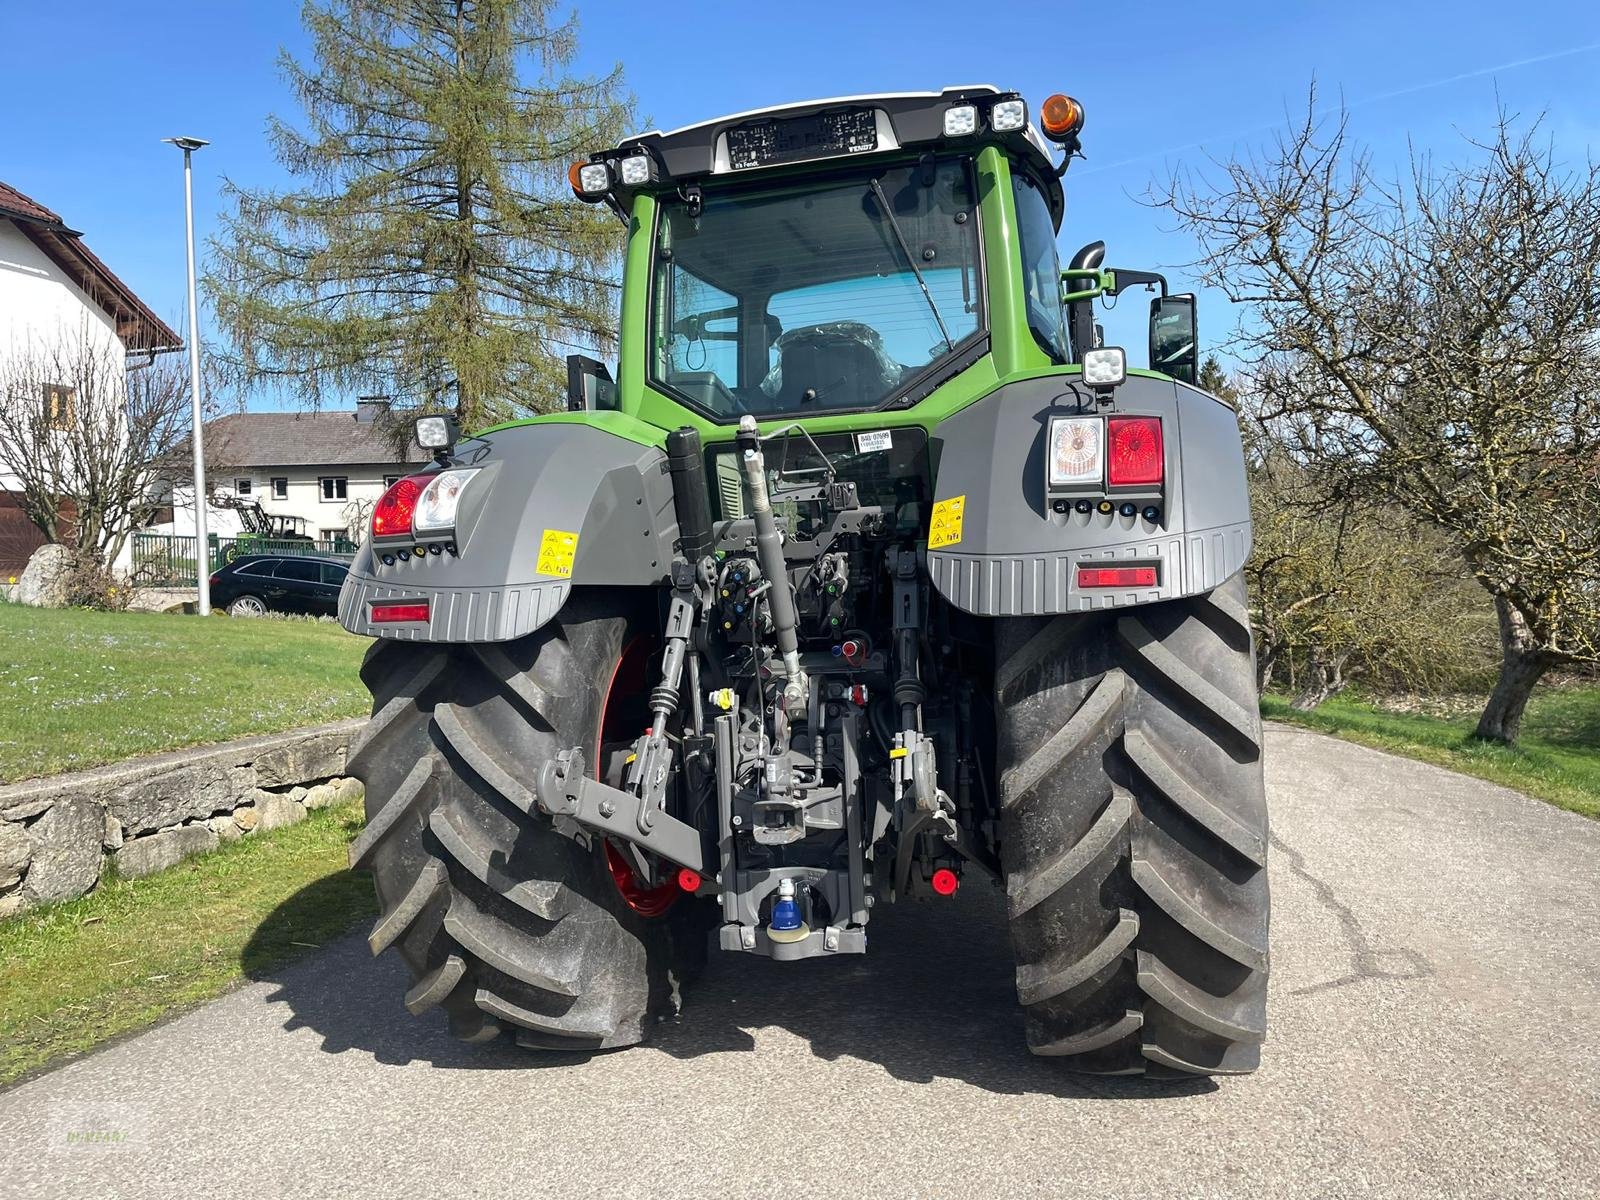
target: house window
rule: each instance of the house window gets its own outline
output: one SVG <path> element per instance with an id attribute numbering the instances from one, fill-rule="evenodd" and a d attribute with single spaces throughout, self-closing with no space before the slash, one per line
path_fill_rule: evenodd
<path id="1" fill-rule="evenodd" d="M 348 481 L 346 477 L 320 477 L 321 498 L 325 502 L 345 501 L 347 497 L 347 487 Z"/>
<path id="2" fill-rule="evenodd" d="M 67 385 L 53 384 L 44 384 L 44 414 L 47 425 L 50 429 L 66 430 L 76 427 L 75 398 L 75 388 Z"/>
<path id="3" fill-rule="evenodd" d="M 288 499 L 288 479 L 284 477 L 273 477 L 270 481 L 272 499 L 283 500 Z"/>
<path id="4" fill-rule="evenodd" d="M 384 483 L 385 489 L 392 487 L 403 477 L 396 474 L 386 474 L 384 477 Z"/>
<path id="5" fill-rule="evenodd" d="M 236 496 L 250 496 L 252 493 L 253 481 L 249 478 L 236 478 L 234 488 Z"/>
<path id="6" fill-rule="evenodd" d="M 326 542 L 334 542 L 345 538 L 348 532 L 346 527 L 341 526 L 336 528 L 324 528 L 319 531 L 321 541 Z"/>

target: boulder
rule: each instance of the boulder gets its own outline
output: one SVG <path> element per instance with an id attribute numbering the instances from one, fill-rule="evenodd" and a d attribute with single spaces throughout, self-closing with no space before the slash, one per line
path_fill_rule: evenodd
<path id="1" fill-rule="evenodd" d="M 243 832 L 237 823 L 234 814 L 230 813 L 210 818 L 205 825 L 212 830 L 223 843 L 235 840 L 241 837 Z"/>
<path id="2" fill-rule="evenodd" d="M 271 830 L 299 822 L 306 817 L 306 807 L 287 796 L 264 792 L 258 792 L 255 806 L 259 817 L 257 828 L 263 831 Z"/>
<path id="3" fill-rule="evenodd" d="M 102 842 L 103 848 L 109 851 L 114 851 L 120 848 L 124 841 L 124 833 L 123 828 L 119 820 L 108 813 L 105 818 L 105 830 Z"/>
<path id="4" fill-rule="evenodd" d="M 13 887 L 20 881 L 27 867 L 32 854 L 32 844 L 22 826 L 14 823 L 0 823 L 0 892 Z"/>
<path id="5" fill-rule="evenodd" d="M 334 783 L 329 782 L 316 785 L 305 791 L 304 797 L 299 802 L 308 810 L 315 810 L 325 808 L 339 802 L 338 790 Z M 289 799 L 294 799 L 291 793 Z"/>
<path id="6" fill-rule="evenodd" d="M 139 878 L 170 867 L 190 856 L 215 850 L 219 841 L 218 835 L 206 825 L 191 825 L 168 830 L 125 842 L 115 856 L 119 875 L 128 878 Z"/>
<path id="7" fill-rule="evenodd" d="M 72 796 L 57 801 L 26 830 L 32 849 L 31 862 L 23 887 L 24 894 L 32 901 L 41 902 L 69 899 L 89 891 L 98 880 L 101 866 L 102 844 L 106 829 L 104 811 L 91 800 L 81 796 Z"/>
<path id="8" fill-rule="evenodd" d="M 323 779 L 343 774 L 350 730 L 336 728 L 316 734 L 308 735 L 262 752 L 254 761 L 255 785 L 264 788 L 298 785 L 312 779 Z"/>
<path id="9" fill-rule="evenodd" d="M 364 784 L 359 780 L 351 777 L 347 777 L 337 781 L 340 803 L 352 803 L 364 799 Z"/>
<path id="10" fill-rule="evenodd" d="M 30 906 L 26 898 L 20 892 L 0 897 L 0 919 L 4 919 L 17 914 Z"/>
<path id="11" fill-rule="evenodd" d="M 33 551 L 16 587 L 16 602 L 26 605 L 51 608 L 65 607 L 67 601 L 66 581 L 73 564 L 73 551 L 67 547 L 59 544 L 46 544 Z"/>
<path id="12" fill-rule="evenodd" d="M 258 810 L 252 804 L 236 809 L 232 816 L 232 820 L 242 832 L 250 832 L 257 827 L 260 817 Z"/>

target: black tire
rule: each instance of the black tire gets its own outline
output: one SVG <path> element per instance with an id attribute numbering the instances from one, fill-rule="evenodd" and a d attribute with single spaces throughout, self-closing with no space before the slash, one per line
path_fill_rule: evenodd
<path id="1" fill-rule="evenodd" d="M 1003 621 L 997 631 L 995 682 L 1002 812 L 1002 853 L 1019 991 L 1030 1049 L 1080 1070 L 1111 1074 L 1192 1075 L 1244 1073 L 1256 1069 L 1264 1036 L 1268 954 L 1267 820 L 1251 639 L 1242 580 L 1236 577 L 1209 595 L 1134 610 Z"/>
<path id="2" fill-rule="evenodd" d="M 404 998 L 412 1014 L 443 1007 L 453 1035 L 481 1042 L 509 1030 L 524 1047 L 586 1051 L 633 1045 L 678 1001 L 680 978 L 703 953 L 703 926 L 696 926 L 686 897 L 665 918 L 645 919 L 627 906 L 607 871 L 600 839 L 576 840 L 537 810 L 530 788 L 538 766 L 559 749 L 581 744 L 594 763 L 601 707 L 629 627 L 627 615 L 579 591 L 548 626 L 514 643 L 440 647 L 380 640 L 369 652 L 361 673 L 373 696 L 373 717 L 351 747 L 349 771 L 365 783 L 368 826 L 351 846 L 351 866 L 372 870 L 382 912 L 368 939 L 374 955 L 393 945 L 416 981 Z"/>
<path id="3" fill-rule="evenodd" d="M 271 611 L 269 606 L 260 598 L 251 594 L 244 594 L 234 598 L 227 606 L 226 611 L 232 617 L 248 619 L 262 616 Z"/>

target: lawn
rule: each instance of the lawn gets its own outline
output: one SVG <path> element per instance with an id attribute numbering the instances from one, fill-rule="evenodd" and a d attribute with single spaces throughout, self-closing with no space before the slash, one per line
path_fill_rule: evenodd
<path id="1" fill-rule="evenodd" d="M 242 981 L 312 951 L 376 910 L 370 878 L 346 870 L 347 845 L 363 823 L 359 805 L 317 811 L 297 825 L 242 840 L 142 880 L 107 880 L 90 896 L 36 910 L 0 923 L 0 1086 L 49 1063 L 217 996 Z"/>
<path id="2" fill-rule="evenodd" d="M 81 609 L 47 610 L 0 602 L 0 776 L 0 783 L 103 764 L 131 756 L 288 729 L 366 713 L 367 697 L 356 672 L 367 643 L 329 622 L 237 620 L 218 615 L 208 619 L 170 614 L 100 612 Z"/>
<path id="3" fill-rule="evenodd" d="M 1600 818 L 1600 687 L 1540 687 L 1529 705 L 1519 745 L 1513 749 L 1480 742 L 1470 737 L 1477 717 L 1444 718 L 1388 711 L 1357 695 L 1340 694 L 1309 713 L 1294 712 L 1283 697 L 1269 695 L 1262 698 L 1262 715 L 1343 737 L 1352 741 L 1409 756 L 1498 783 L 1593 818 Z"/>

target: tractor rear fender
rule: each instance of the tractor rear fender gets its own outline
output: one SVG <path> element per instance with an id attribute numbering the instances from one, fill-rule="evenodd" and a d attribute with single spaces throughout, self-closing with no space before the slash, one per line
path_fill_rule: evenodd
<path id="1" fill-rule="evenodd" d="M 442 544 L 416 555 L 413 542 L 361 545 L 340 595 L 339 619 L 346 629 L 365 636 L 436 642 L 497 642 L 523 637 L 553 619 L 575 585 L 652 586 L 667 579 L 677 527 L 665 453 L 599 429 L 577 423 L 537 423 L 504 428 L 457 445 L 450 466 L 480 469 L 463 492 L 452 553 Z M 398 623 L 373 623 L 374 604 L 428 601 L 428 619 Z"/>
<path id="2" fill-rule="evenodd" d="M 1053 614 L 1150 603 L 1211 591 L 1241 569 L 1252 547 L 1249 501 L 1241 440 L 1235 411 L 1203 391 L 1162 378 L 1130 375 L 1115 391 L 1112 403 L 1100 403 L 1076 374 L 1062 374 L 1009 383 L 945 420 L 934 430 L 935 504 L 928 556 L 931 579 L 940 593 L 962 610 L 985 616 Z M 1162 422 L 1164 469 L 1160 485 L 1110 490 L 1097 486 L 1075 493 L 1047 489 L 1047 445 L 1053 416 L 1158 416 Z M 1080 567 L 1154 566 L 1155 585 L 1079 588 Z M 1111 500 L 1114 512 L 1100 513 L 1100 501 Z M 1090 513 L 1078 512 L 1080 500 L 1090 501 Z M 1128 517 L 1120 510 L 1129 503 L 1138 510 Z"/>

